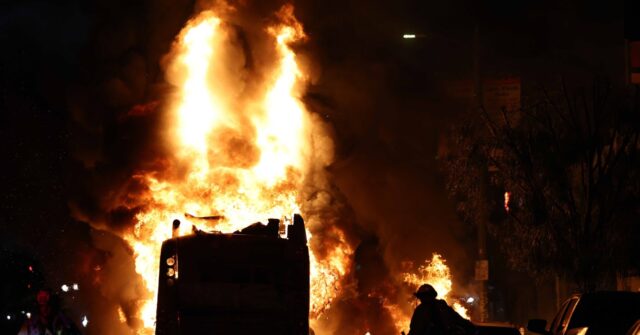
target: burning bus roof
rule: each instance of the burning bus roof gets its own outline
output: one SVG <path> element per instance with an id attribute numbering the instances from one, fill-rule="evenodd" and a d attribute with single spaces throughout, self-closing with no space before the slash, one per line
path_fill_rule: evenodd
<path id="1" fill-rule="evenodd" d="M 282 224 L 281 220 L 272 218 L 268 219 L 267 223 L 256 222 L 245 227 L 237 230 L 229 234 L 225 234 L 219 231 L 203 231 L 197 228 L 196 225 L 192 225 L 193 234 L 180 237 L 178 233 L 181 223 L 178 219 L 174 220 L 172 227 L 174 233 L 171 239 L 182 238 L 189 238 L 193 236 L 210 235 L 252 235 L 276 237 L 285 237 L 293 240 L 297 242 L 302 242 L 306 244 L 307 240 L 306 231 L 304 225 L 304 221 L 299 214 L 294 214 L 292 225 Z M 184 216 L 190 219 L 215 220 L 219 220 L 224 217 L 219 216 L 197 217 L 187 214 Z M 286 235 L 282 234 L 282 230 L 286 231 Z"/>

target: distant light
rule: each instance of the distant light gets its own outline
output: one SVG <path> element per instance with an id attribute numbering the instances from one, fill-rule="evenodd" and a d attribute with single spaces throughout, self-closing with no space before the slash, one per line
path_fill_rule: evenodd
<path id="1" fill-rule="evenodd" d="M 414 34 L 404 34 L 403 37 L 405 39 L 415 39 L 416 37 L 416 35 Z"/>
<path id="2" fill-rule="evenodd" d="M 475 301 L 474 297 L 468 297 L 466 301 L 467 303 L 471 304 Z"/>
<path id="3" fill-rule="evenodd" d="M 28 267 L 28 270 L 31 272 L 33 272 L 33 268 L 30 264 Z"/>
<path id="4" fill-rule="evenodd" d="M 85 327 L 86 328 L 89 322 L 89 321 L 86 315 L 84 316 L 83 316 L 82 320 L 81 324 L 82 322 L 83 327 Z"/>
<path id="5" fill-rule="evenodd" d="M 11 316 L 9 315 L 6 316 L 7 320 L 11 320 Z"/>
<path id="6" fill-rule="evenodd" d="M 62 291 L 67 292 L 69 291 L 69 286 L 65 284 L 64 283 L 61 287 Z"/>
<path id="7" fill-rule="evenodd" d="M 26 313 L 27 318 L 31 319 L 29 318 L 31 318 L 31 313 L 29 312 Z"/>
<path id="8" fill-rule="evenodd" d="M 74 291 L 78 291 L 79 289 L 79 285 L 76 283 L 75 282 L 72 286 L 72 287 Z"/>

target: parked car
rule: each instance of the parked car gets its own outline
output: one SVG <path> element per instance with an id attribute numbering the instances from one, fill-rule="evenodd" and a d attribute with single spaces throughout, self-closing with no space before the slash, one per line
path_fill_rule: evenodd
<path id="1" fill-rule="evenodd" d="M 480 323 L 474 322 L 477 331 L 475 335 L 522 335 L 519 329 L 515 326 L 511 324 L 507 323 Z"/>
<path id="2" fill-rule="evenodd" d="M 547 330 L 546 320 L 538 319 L 530 320 L 527 327 L 529 331 L 536 333 L 547 335 L 625 335 L 632 326 L 640 317 L 640 293 L 628 292 L 598 292 L 574 295 L 564 302 Z"/>

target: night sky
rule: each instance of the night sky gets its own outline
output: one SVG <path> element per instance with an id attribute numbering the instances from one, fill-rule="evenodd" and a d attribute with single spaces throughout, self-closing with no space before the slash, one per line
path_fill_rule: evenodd
<path id="1" fill-rule="evenodd" d="M 527 85 L 546 83 L 561 75 L 578 78 L 601 74 L 621 81 L 624 74 L 624 23 L 631 21 L 622 1 L 466 1 L 327 1 L 295 1 L 296 12 L 310 39 L 298 52 L 308 58 L 316 76 L 304 100 L 312 111 L 321 114 L 334 128 L 337 158 L 329 169 L 353 214 L 352 232 L 386 257 L 420 260 L 437 250 L 448 256 L 457 276 L 470 277 L 474 255 L 474 230 L 460 223 L 447 196 L 437 159 L 442 136 L 461 112 L 456 104 L 442 97 L 445 81 L 471 77 L 474 28 L 479 27 L 481 67 L 486 75 L 520 74 Z M 3 258 L 23 253 L 40 265 L 46 286 L 56 286 L 70 279 L 90 284 L 93 269 L 115 256 L 104 245 L 121 243 L 107 236 L 98 247 L 96 235 L 109 235 L 72 216 L 72 208 L 78 208 L 90 218 L 109 218 L 113 232 L 126 228 L 131 213 L 104 213 L 99 194 L 127 179 L 145 160 L 164 149 L 156 146 L 158 117 L 152 112 L 136 118 L 129 111 L 161 99 L 168 90 L 160 64 L 173 39 L 198 5 L 186 0 L 55 2 L 25 0 L 0 2 L 0 157 L 4 158 L 0 178 L 0 244 Z M 284 2 L 238 1 L 254 18 L 267 17 Z M 416 40 L 402 40 L 403 32 L 424 35 Z"/>

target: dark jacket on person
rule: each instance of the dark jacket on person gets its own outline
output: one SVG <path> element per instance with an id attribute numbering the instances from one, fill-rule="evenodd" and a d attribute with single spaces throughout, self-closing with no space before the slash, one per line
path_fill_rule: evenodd
<path id="1" fill-rule="evenodd" d="M 471 322 L 463 318 L 442 300 L 435 299 L 430 301 L 424 302 L 417 306 L 411 319 L 409 335 L 443 335 L 458 334 L 462 335 L 475 333 L 475 328 Z"/>

